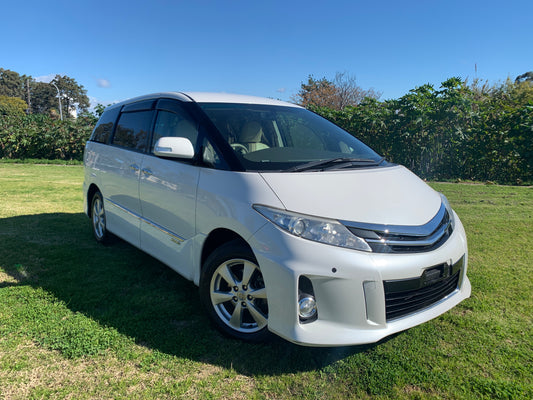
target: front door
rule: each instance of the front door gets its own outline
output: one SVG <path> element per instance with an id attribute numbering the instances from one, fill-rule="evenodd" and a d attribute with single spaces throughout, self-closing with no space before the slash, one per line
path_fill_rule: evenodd
<path id="1" fill-rule="evenodd" d="M 195 229 L 196 195 L 200 168 L 185 161 L 170 159 L 163 159 L 150 154 L 144 158 L 140 174 L 140 186 L 139 190 L 143 215 L 141 226 L 141 248 L 168 265 L 187 278 L 191 279 L 192 275 L 191 266 Z M 150 152 L 160 137 L 187 137 L 195 146 L 198 135 L 198 125 L 179 107 L 179 103 L 166 100 L 166 105 L 160 101 L 159 106 L 165 109 L 158 109 Z"/>

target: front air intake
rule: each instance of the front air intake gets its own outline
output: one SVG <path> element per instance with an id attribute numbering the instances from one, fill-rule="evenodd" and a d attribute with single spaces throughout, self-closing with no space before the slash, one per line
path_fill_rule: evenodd
<path id="1" fill-rule="evenodd" d="M 453 265 L 443 264 L 426 269 L 420 277 L 411 279 L 397 280 L 389 280 L 383 282 L 384 286 L 386 310 L 386 319 L 388 321 L 408 315 L 424 309 L 433 305 L 452 293 L 458 288 L 460 276 L 464 265 L 464 257 Z"/>

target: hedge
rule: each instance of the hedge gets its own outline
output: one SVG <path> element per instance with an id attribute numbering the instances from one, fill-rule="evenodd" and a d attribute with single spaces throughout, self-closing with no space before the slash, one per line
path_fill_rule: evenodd
<path id="1" fill-rule="evenodd" d="M 486 89 L 466 85 L 457 78 L 452 78 L 442 84 L 441 90 L 436 90 L 430 85 L 422 85 L 397 100 L 380 101 L 368 98 L 356 107 L 347 107 L 340 111 L 327 108 L 310 108 L 314 111 L 337 124 L 393 162 L 407 166 L 421 177 L 431 180 L 451 180 L 460 179 L 480 181 L 491 181 L 504 184 L 533 184 L 533 85 L 530 81 L 518 84 L 508 82 L 500 86 Z M 0 158 L 23 159 L 82 160 L 84 147 L 96 122 L 96 117 L 91 115 L 72 120 L 61 121 L 44 115 L 5 116 L 0 116 Z"/>
<path id="2" fill-rule="evenodd" d="M 367 99 L 356 107 L 348 107 L 340 111 L 327 108 L 311 108 L 316 112 L 340 126 L 384 156 L 390 161 L 407 166 L 421 177 L 432 180 L 449 180 L 460 179 L 480 181 L 490 181 L 505 184 L 533 183 L 533 85 L 528 82 L 520 85 L 509 83 L 485 92 L 467 86 L 455 77 L 443 83 L 441 90 L 434 90 L 430 84 L 413 90 L 399 99 L 380 102 L 374 99 Z"/>
<path id="3" fill-rule="evenodd" d="M 85 143 L 89 138 L 96 120 L 93 116 L 80 117 L 75 120 L 59 120 L 40 114 L 35 115 L 13 116 L 0 116 L 0 158 L 17 159 L 39 159 L 82 160 Z"/>

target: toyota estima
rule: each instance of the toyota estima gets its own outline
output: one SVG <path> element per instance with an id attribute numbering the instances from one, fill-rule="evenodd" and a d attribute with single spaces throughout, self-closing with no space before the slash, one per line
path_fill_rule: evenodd
<path id="1" fill-rule="evenodd" d="M 315 346 L 331 346 L 370 343 L 432 319 L 453 307 L 470 295 L 471 288 L 467 275 L 467 243 L 463 226 L 443 195 L 438 193 L 407 169 L 387 161 L 344 130 L 313 113 L 295 105 L 269 99 L 222 94 L 172 92 L 144 96 L 110 106 L 104 111 L 85 149 L 84 203 L 97 241 L 106 242 L 113 234 L 145 251 L 199 286 L 200 298 L 215 326 L 224 333 L 243 340 L 262 341 L 272 332 L 294 343 Z"/>

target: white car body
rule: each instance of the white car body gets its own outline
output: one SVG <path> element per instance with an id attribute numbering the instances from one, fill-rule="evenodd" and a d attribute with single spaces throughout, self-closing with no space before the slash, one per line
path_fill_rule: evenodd
<path id="1" fill-rule="evenodd" d="M 450 309 L 469 296 L 471 289 L 467 274 L 467 245 L 465 232 L 457 215 L 449 209 L 452 232 L 438 247 L 426 251 L 390 252 L 364 251 L 322 243 L 294 235 L 276 225 L 255 209 L 256 205 L 339 221 L 348 227 L 353 221 L 359 227 L 376 229 L 381 226 L 414 230 L 431 222 L 444 208 L 440 195 L 404 167 L 396 165 L 382 167 L 299 172 L 261 171 L 241 171 L 213 168 L 156 156 L 148 150 L 140 152 L 90 140 L 86 145 L 84 193 L 86 213 L 91 217 L 91 199 L 96 191 L 101 192 L 105 209 L 106 229 L 163 262 L 199 286 L 210 237 L 216 234 L 240 238 L 251 249 L 263 276 L 268 302 L 268 330 L 294 343 L 312 346 L 333 346 L 371 343 L 434 318 Z M 387 317 L 386 288 L 408 281 L 416 282 L 415 292 L 448 281 L 454 273 L 457 278 L 445 295 L 404 315 Z M 165 93 L 141 97 L 112 107 L 117 108 L 149 99 L 171 99 L 185 103 L 262 104 L 277 107 L 297 107 L 290 104 L 267 99 L 221 94 L 189 93 Z M 310 322 L 299 317 L 299 280 L 302 275 L 312 282 L 317 314 Z"/>

